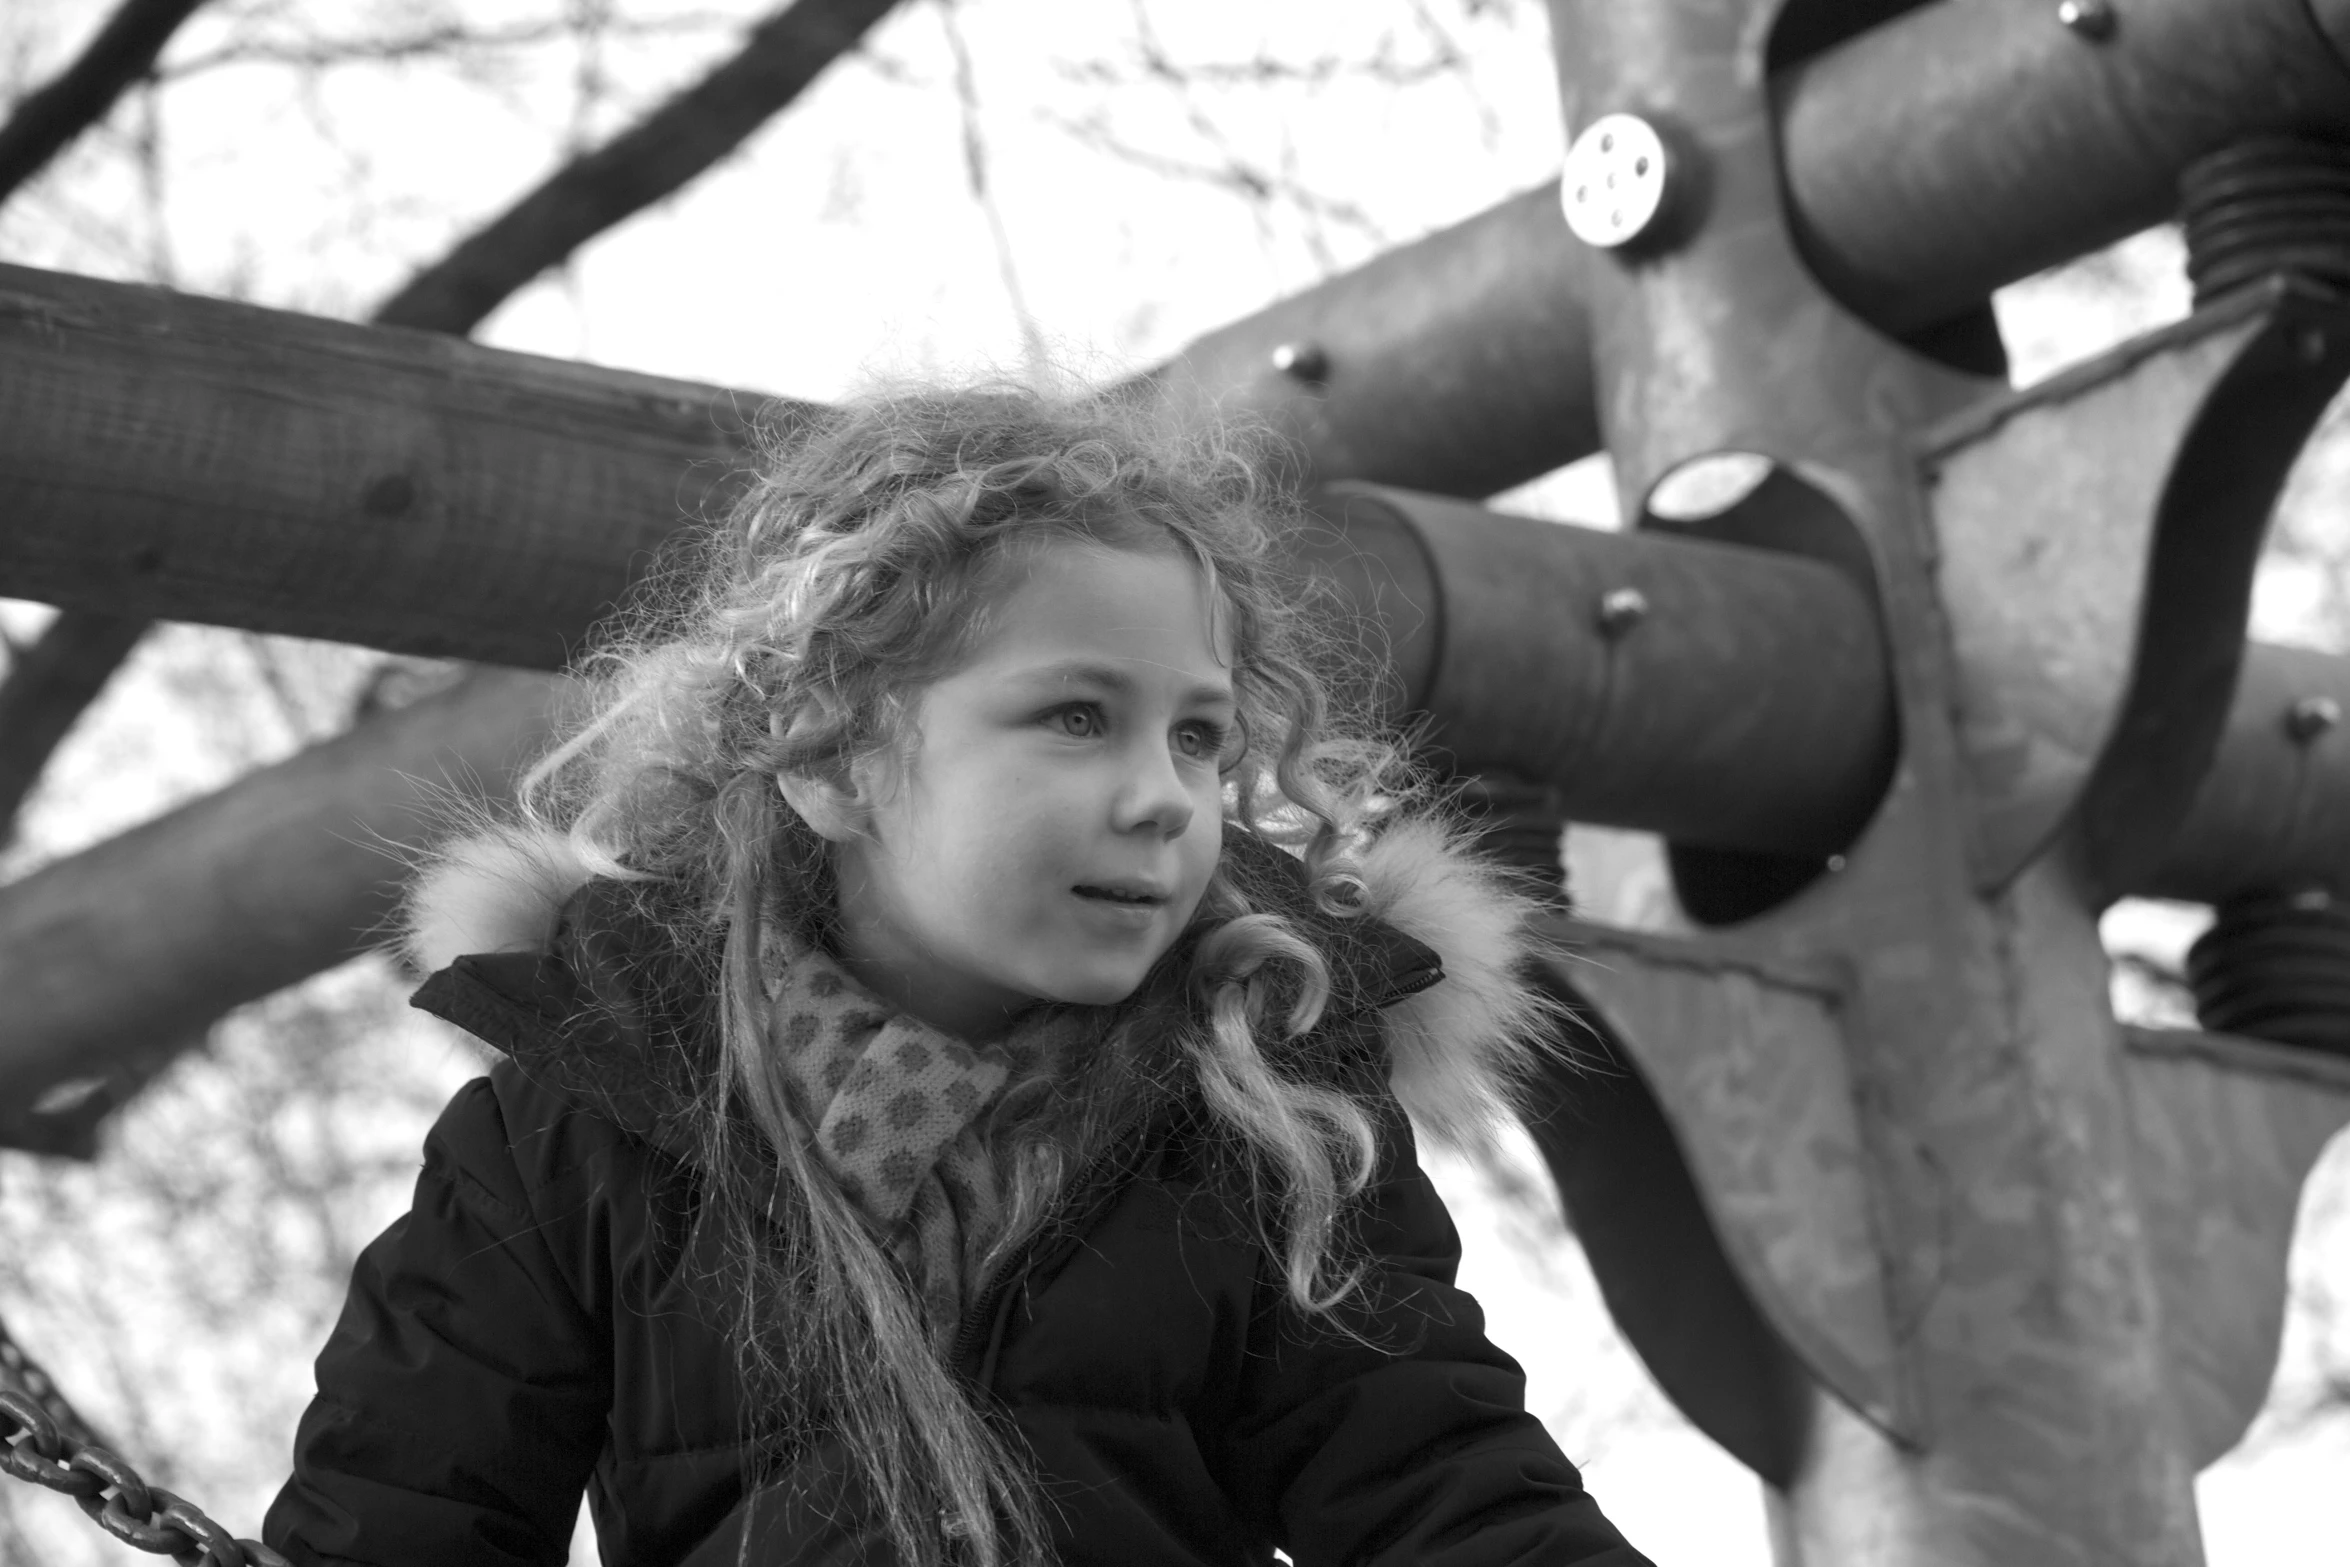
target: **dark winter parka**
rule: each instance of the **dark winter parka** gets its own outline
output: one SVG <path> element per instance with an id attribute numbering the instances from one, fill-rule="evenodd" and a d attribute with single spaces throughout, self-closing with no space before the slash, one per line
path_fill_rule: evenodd
<path id="1" fill-rule="evenodd" d="M 1500 1070 L 1529 1018 L 1514 970 L 1518 904 L 1432 828 L 1411 825 L 1383 836 L 1369 868 L 1371 917 L 1337 925 L 1298 902 L 1334 962 L 1335 1000 L 1294 1065 L 1359 1094 L 1384 1129 L 1380 1170 L 1351 1222 L 1351 1246 L 1373 1269 L 1344 1334 L 1295 1310 L 1254 1224 L 1216 1174 L 1198 1112 L 1175 1105 L 1075 1188 L 1043 1236 L 976 1293 L 951 1354 L 973 1397 L 1002 1413 L 1034 1456 L 1062 1562 L 1140 1567 L 1265 1564 L 1279 1545 L 1300 1565 L 1639 1564 L 1523 1401 L 1522 1374 L 1484 1335 L 1478 1306 L 1452 1285 L 1459 1243 L 1441 1202 L 1415 1162 L 1410 1124 L 1461 1132 L 1495 1111 Z M 693 1151 L 681 1136 L 676 996 L 652 995 L 626 901 L 581 880 L 552 843 L 488 839 L 433 888 L 417 942 L 424 960 L 446 960 L 415 1001 L 490 1043 L 505 1059 L 460 1091 L 429 1136 L 413 1208 L 364 1252 L 296 1439 L 294 1473 L 267 1517 L 266 1538 L 298 1563 L 471 1567 L 563 1563 L 584 1487 L 606 1567 L 887 1563 L 827 1448 L 802 1453 L 785 1481 L 749 1484 L 737 1361 L 714 1296 Z"/>

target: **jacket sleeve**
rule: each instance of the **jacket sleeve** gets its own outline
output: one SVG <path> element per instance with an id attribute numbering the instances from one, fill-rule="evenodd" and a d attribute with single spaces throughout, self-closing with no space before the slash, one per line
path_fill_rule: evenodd
<path id="1" fill-rule="evenodd" d="M 379 1567 L 502 1567 L 565 1563 L 584 1484 L 603 1446 L 611 1383 L 609 1326 L 574 1282 L 592 1269 L 592 1224 L 575 1200 L 550 1217 L 544 1165 L 568 1159 L 558 1123 L 532 1114 L 519 1148 L 514 1136 L 539 1095 L 502 1063 L 496 1075 L 461 1089 L 428 1137 L 413 1207 L 361 1253 L 341 1318 L 315 1366 L 318 1392 L 297 1427 L 293 1473 L 267 1515 L 265 1539 L 298 1564 L 351 1563 Z"/>
<path id="2" fill-rule="evenodd" d="M 1356 1222 L 1357 1253 L 1368 1267 L 1358 1299 L 1340 1310 L 1339 1323 L 1306 1318 L 1273 1282 L 1262 1288 L 1252 1330 L 1253 1353 L 1230 1458 L 1245 1510 L 1271 1526 L 1299 1567 L 1501 1567 L 1505 1564 L 1640 1567 L 1647 1561 L 1608 1523 L 1545 1428 L 1524 1409 L 1524 1378 L 1515 1362 L 1487 1339 L 1477 1302 L 1454 1285 L 1460 1242 L 1440 1198 L 1416 1162 L 1408 1125 L 1397 1110 L 1383 1130 L 1383 1164 Z"/>

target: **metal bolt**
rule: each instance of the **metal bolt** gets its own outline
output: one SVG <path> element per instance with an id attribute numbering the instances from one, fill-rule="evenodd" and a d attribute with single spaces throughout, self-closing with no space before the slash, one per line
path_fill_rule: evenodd
<path id="1" fill-rule="evenodd" d="M 2341 707 L 2335 699 L 2325 696 L 2312 696 L 2298 699 L 2289 706 L 2284 717 L 2284 727 L 2289 738 L 2297 744 L 2307 744 L 2339 725 L 2342 718 Z"/>
<path id="2" fill-rule="evenodd" d="M 1283 342 L 1272 351 L 1271 362 L 1277 371 L 1303 384 L 1319 385 L 1327 381 L 1330 367 L 1327 353 L 1320 345 L 1309 342 Z"/>
<path id="3" fill-rule="evenodd" d="M 2118 18 L 2111 0 L 2060 0 L 2057 10 L 2058 20 L 2076 34 L 2092 41 L 2103 41 L 2115 34 Z"/>
<path id="4" fill-rule="evenodd" d="M 1611 640 L 1623 636 L 1645 619 L 1649 611 L 1649 603 L 1642 591 L 1632 587 L 1620 587 L 1606 592 L 1598 602 L 1597 625 L 1602 635 Z"/>
<path id="5" fill-rule="evenodd" d="M 1655 128 L 1635 115 L 1618 113 L 1596 119 L 1576 137 L 1566 156 L 1561 177 L 1561 208 L 1573 234 L 1596 248 L 1614 248 L 1629 244 L 1653 228 L 1666 207 L 1672 168 L 1666 146 Z"/>

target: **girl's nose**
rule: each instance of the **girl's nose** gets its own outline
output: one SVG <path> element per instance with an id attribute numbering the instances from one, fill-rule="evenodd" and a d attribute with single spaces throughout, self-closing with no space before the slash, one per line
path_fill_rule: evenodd
<path id="1" fill-rule="evenodd" d="M 1152 832 L 1167 838 L 1178 837 L 1187 829 L 1195 809 L 1171 750 L 1163 745 L 1141 746 L 1123 783 L 1114 810 L 1114 826 L 1121 832 Z"/>

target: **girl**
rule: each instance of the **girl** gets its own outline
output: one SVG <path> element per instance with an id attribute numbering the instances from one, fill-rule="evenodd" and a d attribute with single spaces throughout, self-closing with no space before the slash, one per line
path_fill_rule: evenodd
<path id="1" fill-rule="evenodd" d="M 1522 1402 L 1522 1378 L 1451 1282 L 1458 1242 L 1414 1156 L 1405 1106 L 1431 1130 L 1471 1137 L 1500 1113 L 1545 1009 L 1519 979 L 1524 905 L 1426 819 L 1393 819 L 1395 756 L 1335 730 L 1267 556 L 1280 504 L 1231 437 L 1177 436 L 1121 404 L 997 390 L 873 399 L 777 446 L 678 602 L 603 655 L 591 718 L 525 780 L 523 819 L 448 848 L 413 893 L 411 952 L 432 975 L 415 999 L 506 1057 L 458 1095 L 429 1138 L 414 1208 L 363 1255 L 266 1534 L 297 1563 L 561 1563 L 584 1486 L 606 1564 L 1267 1563 L 1638 1563 Z"/>

